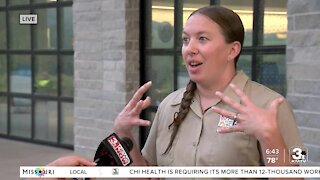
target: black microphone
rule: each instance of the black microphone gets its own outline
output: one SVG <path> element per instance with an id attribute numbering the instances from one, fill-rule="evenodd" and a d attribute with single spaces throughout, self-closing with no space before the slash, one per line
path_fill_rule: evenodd
<path id="1" fill-rule="evenodd" d="M 112 133 L 112 134 L 103 140 L 101 142 L 97 149 L 97 150 L 94 157 L 94 162 L 96 162 L 98 167 L 99 166 L 129 166 L 132 162 L 131 156 L 129 154 L 133 147 L 133 143 L 131 139 L 126 137 L 125 137 L 121 139 L 114 133 Z"/>

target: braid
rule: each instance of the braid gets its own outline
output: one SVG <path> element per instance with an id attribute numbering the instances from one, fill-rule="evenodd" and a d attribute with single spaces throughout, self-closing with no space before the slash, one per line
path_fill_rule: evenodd
<path id="1" fill-rule="evenodd" d="M 167 154 L 170 150 L 172 146 L 174 139 L 178 131 L 178 129 L 181 124 L 187 115 L 189 111 L 196 88 L 196 83 L 190 80 L 183 95 L 179 109 L 179 112 L 175 112 L 174 117 L 174 121 L 168 126 L 169 130 L 173 124 L 174 125 L 172 135 L 171 133 L 170 141 L 168 145 L 168 146 L 163 154 Z"/>

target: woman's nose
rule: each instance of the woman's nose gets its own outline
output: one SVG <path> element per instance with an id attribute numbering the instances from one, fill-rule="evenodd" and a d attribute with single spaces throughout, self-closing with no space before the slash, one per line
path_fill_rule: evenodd
<path id="1" fill-rule="evenodd" d="M 196 42 L 195 42 L 192 40 L 191 39 L 187 46 L 187 52 L 192 55 L 196 54 L 200 51 L 198 51 L 198 46 L 197 48 Z"/>

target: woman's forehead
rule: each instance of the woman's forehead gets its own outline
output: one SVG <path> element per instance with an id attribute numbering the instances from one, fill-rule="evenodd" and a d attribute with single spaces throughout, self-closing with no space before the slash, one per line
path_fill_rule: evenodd
<path id="1" fill-rule="evenodd" d="M 190 16 L 185 25 L 183 31 L 183 33 L 194 32 L 198 32 L 196 33 L 203 32 L 210 32 L 214 31 L 221 30 L 219 25 L 217 23 L 207 16 L 202 14 L 201 14 L 198 13 L 191 16 Z"/>

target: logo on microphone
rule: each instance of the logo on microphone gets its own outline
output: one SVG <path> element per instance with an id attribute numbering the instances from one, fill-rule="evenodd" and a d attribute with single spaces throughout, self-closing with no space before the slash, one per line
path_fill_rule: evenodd
<path id="1" fill-rule="evenodd" d="M 128 154 L 127 154 L 125 149 L 121 144 L 115 135 L 112 135 L 106 140 L 110 143 L 111 147 L 112 147 L 119 158 L 123 166 L 126 166 L 130 164 L 131 162 L 131 161 Z"/>

